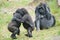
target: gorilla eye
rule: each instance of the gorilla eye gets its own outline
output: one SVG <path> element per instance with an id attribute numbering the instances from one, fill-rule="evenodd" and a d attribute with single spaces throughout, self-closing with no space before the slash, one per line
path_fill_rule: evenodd
<path id="1" fill-rule="evenodd" d="M 43 9 L 43 7 L 38 8 L 41 9 Z"/>

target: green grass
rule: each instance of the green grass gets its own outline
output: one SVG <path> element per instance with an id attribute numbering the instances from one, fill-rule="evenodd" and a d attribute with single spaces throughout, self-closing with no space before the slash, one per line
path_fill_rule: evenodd
<path id="1" fill-rule="evenodd" d="M 58 8 L 56 0 L 51 0 L 53 1 L 48 1 L 49 7 L 50 5 L 51 13 L 55 16 L 56 20 L 56 25 L 53 27 L 47 30 L 46 29 L 38 31 L 38 33 L 35 29 L 33 32 L 33 37 L 31 38 L 26 37 L 25 35 L 27 32 L 22 26 L 22 24 L 20 29 L 21 31 L 21 32 L 19 36 L 18 35 L 16 40 L 53 40 L 51 39 L 55 36 L 60 36 L 60 8 Z M 11 34 L 8 30 L 7 28 L 8 24 L 10 21 L 13 15 L 11 12 L 7 12 L 6 14 L 2 11 L 0 11 L 0 40 L 13 40 L 10 38 L 10 34 Z M 30 2 L 28 0 L 24 0 L 17 2 L 7 2 L 6 0 L 4 1 L 2 0 L 2 2 L 5 2 L 3 3 L 2 4 L 0 0 L 0 9 L 7 8 L 7 9 L 13 7 L 11 8 L 21 6 L 25 6 Z M 29 12 L 32 17 L 33 18 L 35 14 L 33 10 L 29 11 Z M 29 9 L 28 8 L 28 10 L 29 10 Z"/>
<path id="2" fill-rule="evenodd" d="M 29 5 L 27 4 L 31 1 L 25 0 L 19 0 L 18 2 L 14 1 L 10 1 L 4 0 L 0 0 L 0 8 L 7 8 L 20 6 L 24 6 Z"/>

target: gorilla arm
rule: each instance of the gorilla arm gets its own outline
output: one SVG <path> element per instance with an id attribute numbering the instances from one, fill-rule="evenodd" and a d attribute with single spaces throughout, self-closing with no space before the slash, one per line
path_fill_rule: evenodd
<path id="1" fill-rule="evenodd" d="M 13 19 L 11 20 L 15 20 L 19 22 L 25 22 L 22 20 L 22 16 L 18 13 L 14 13 L 13 15 Z"/>
<path id="2" fill-rule="evenodd" d="M 13 20 L 16 20 L 20 22 L 25 22 L 23 20 L 15 17 L 14 16 Z"/>
<path id="3" fill-rule="evenodd" d="M 34 26 L 33 22 L 30 15 L 26 14 L 22 17 L 22 20 L 31 26 Z"/>

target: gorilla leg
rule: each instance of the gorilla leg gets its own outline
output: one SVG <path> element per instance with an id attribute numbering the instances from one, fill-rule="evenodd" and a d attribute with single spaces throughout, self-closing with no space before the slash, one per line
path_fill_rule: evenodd
<path id="1" fill-rule="evenodd" d="M 40 20 L 36 20 L 35 22 L 36 30 L 40 30 Z"/>
<path id="2" fill-rule="evenodd" d="M 30 28 L 28 28 L 27 32 L 29 33 L 25 36 L 32 37 L 32 29 Z"/>
<path id="3" fill-rule="evenodd" d="M 11 38 L 16 39 L 16 34 L 18 33 L 18 29 L 19 28 L 15 27 L 11 30 L 14 30 L 11 35 Z"/>
<path id="4" fill-rule="evenodd" d="M 18 27 L 18 31 L 17 35 L 20 35 L 20 29 Z"/>
<path id="5" fill-rule="evenodd" d="M 28 24 L 27 23 L 23 23 L 24 28 L 27 29 L 28 34 L 27 32 L 26 36 L 31 37 L 32 37 L 32 27 Z"/>
<path id="6" fill-rule="evenodd" d="M 19 27 L 21 26 L 21 22 L 18 28 L 18 32 L 17 35 L 20 35 L 20 31 Z"/>
<path id="7" fill-rule="evenodd" d="M 35 22 L 36 30 L 40 30 L 40 15 L 37 17 L 36 18 Z"/>

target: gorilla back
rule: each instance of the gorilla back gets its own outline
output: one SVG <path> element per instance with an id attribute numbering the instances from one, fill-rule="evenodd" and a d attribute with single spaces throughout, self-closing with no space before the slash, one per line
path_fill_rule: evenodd
<path id="1" fill-rule="evenodd" d="M 22 20 L 24 20 L 23 25 L 25 29 L 26 29 L 28 33 L 27 32 L 26 36 L 31 37 L 32 37 L 32 32 L 34 29 L 34 24 L 31 17 L 28 13 L 26 9 L 24 8 L 20 9 L 22 10 L 24 15 L 23 16 Z"/>

